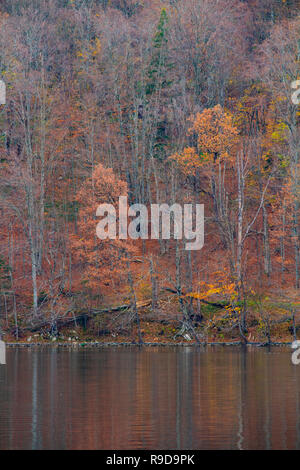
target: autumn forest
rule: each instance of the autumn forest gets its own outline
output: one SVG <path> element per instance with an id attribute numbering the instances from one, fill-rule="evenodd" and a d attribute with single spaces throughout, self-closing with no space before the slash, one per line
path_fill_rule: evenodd
<path id="1" fill-rule="evenodd" d="M 300 331 L 300 247 L 299 206 L 300 92 L 300 43 L 300 1 L 294 0 L 0 0 L 0 79 L 6 84 L 6 103 L 0 106 L 0 336 L 10 342 L 87 341 L 153 343 L 193 342 L 197 343 L 218 342 L 270 343 L 295 340 Z M 117 207 L 120 196 L 127 196 L 128 204 L 204 204 L 205 240 L 202 250 L 185 250 L 185 239 L 99 239 L 96 234 L 98 204 L 110 203 Z"/>

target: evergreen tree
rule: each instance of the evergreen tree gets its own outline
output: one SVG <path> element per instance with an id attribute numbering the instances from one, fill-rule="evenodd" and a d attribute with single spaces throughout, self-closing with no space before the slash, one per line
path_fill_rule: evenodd
<path id="1" fill-rule="evenodd" d="M 149 69 L 148 72 L 148 81 L 146 89 L 146 94 L 150 95 L 157 91 L 172 85 L 172 80 L 170 80 L 169 73 L 173 66 L 173 64 L 168 61 L 168 17 L 165 7 L 161 11 L 160 19 L 153 40 L 153 51 Z"/>

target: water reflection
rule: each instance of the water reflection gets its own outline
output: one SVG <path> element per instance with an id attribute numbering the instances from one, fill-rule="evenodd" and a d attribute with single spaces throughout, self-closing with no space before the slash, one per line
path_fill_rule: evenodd
<path id="1" fill-rule="evenodd" d="M 7 349 L 7 366 L 0 366 L 0 449 L 241 449 L 300 448 L 300 423 L 299 396 L 300 366 L 292 366 L 289 348 L 258 349 L 220 348 L 142 348 L 89 350 L 37 349 Z"/>

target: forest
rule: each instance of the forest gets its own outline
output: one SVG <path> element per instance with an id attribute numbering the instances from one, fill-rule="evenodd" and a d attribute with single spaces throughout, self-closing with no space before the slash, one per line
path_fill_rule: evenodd
<path id="1" fill-rule="evenodd" d="M 6 103 L 0 106 L 0 333 L 5 341 L 39 342 L 56 341 L 82 342 L 191 343 L 225 342 L 264 343 L 292 341 L 300 330 L 300 252 L 299 207 L 300 200 L 299 163 L 300 135 L 300 0 L 0 0 L 0 78 L 6 85 Z M 100 239 L 96 237 L 97 206 L 107 203 L 117 205 L 120 196 L 126 196 L 129 204 L 204 204 L 205 240 L 202 250 L 185 250 L 185 239 Z"/>

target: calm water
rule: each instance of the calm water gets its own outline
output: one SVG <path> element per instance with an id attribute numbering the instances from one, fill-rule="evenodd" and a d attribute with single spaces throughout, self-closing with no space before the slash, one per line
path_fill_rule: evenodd
<path id="1" fill-rule="evenodd" d="M 244 350 L 237 348 L 208 347 L 204 350 L 193 348 L 146 348 L 141 350 L 133 347 L 127 348 L 89 350 L 37 349 L 7 349 L 7 366 L 0 366 L 0 449 L 237 449 L 300 448 L 300 366 L 291 365 L 291 350 L 287 348 L 259 349 L 255 348 Z"/>

